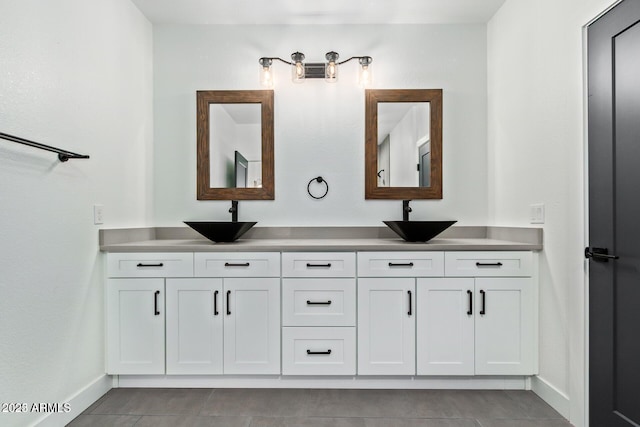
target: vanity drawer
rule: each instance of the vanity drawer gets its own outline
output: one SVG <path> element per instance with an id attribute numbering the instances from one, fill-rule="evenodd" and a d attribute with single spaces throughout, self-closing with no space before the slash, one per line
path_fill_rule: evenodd
<path id="1" fill-rule="evenodd" d="M 282 253 L 282 263 L 283 277 L 355 277 L 356 258 L 355 253 L 345 252 L 321 252 L 307 253 L 302 252 L 298 253 Z"/>
<path id="2" fill-rule="evenodd" d="M 430 251 L 425 251 L 419 252 L 358 252 L 358 277 L 440 277 L 444 275 L 444 252 Z"/>
<path id="3" fill-rule="evenodd" d="M 487 251 L 485 252 L 446 252 L 445 257 L 445 268 L 446 276 L 453 277 L 528 277 L 532 275 L 532 260 L 533 256 L 532 252 L 526 251 L 500 252 Z"/>
<path id="4" fill-rule="evenodd" d="M 282 285 L 283 305 L 283 326 L 355 326 L 356 312 L 356 279 L 334 279 L 315 278 L 313 279 L 283 279 Z"/>
<path id="5" fill-rule="evenodd" d="M 245 253 L 195 253 L 195 257 L 194 261 L 196 277 L 280 277 L 280 254 L 276 252 L 268 252 L 264 253 L 256 252 L 249 252 Z"/>
<path id="6" fill-rule="evenodd" d="M 193 253 L 107 253 L 107 273 L 108 277 L 120 278 L 129 277 L 193 277 L 194 269 L 194 262 Z"/>
<path id="7" fill-rule="evenodd" d="M 295 327 L 284 327 L 283 331 L 282 344 L 282 375 L 356 375 L 356 333 L 354 327 L 341 328 Z"/>

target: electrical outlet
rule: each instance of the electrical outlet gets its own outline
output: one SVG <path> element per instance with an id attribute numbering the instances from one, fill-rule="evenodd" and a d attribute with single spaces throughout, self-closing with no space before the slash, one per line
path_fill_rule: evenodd
<path id="1" fill-rule="evenodd" d="M 530 207 L 530 224 L 544 224 L 545 220 L 545 208 L 544 204 L 531 204 Z"/>
<path id="2" fill-rule="evenodd" d="M 103 224 L 104 222 L 104 206 L 102 205 L 95 205 L 93 206 L 94 218 L 94 224 L 98 225 L 99 224 Z"/>

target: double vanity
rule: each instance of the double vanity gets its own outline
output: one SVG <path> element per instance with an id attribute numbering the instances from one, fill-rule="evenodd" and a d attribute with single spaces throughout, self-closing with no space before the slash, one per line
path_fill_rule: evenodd
<path id="1" fill-rule="evenodd" d="M 384 227 L 254 228 L 235 243 L 212 243 L 186 227 L 115 230 L 100 231 L 101 250 L 106 252 L 107 373 L 116 376 L 119 386 L 208 387 L 453 387 L 527 388 L 529 376 L 537 374 L 537 251 L 543 248 L 540 228 L 452 227 L 428 243 L 405 242 Z"/>
<path id="2" fill-rule="evenodd" d="M 106 279 L 107 371 L 121 387 L 189 387 L 528 388 L 530 376 L 537 374 L 538 251 L 542 249 L 542 229 L 525 228 L 475 227 L 448 227 L 456 221 L 409 221 L 410 199 L 442 199 L 442 89 L 365 90 L 364 199 L 403 200 L 403 221 L 385 221 L 388 227 L 251 228 L 256 222 L 238 223 L 238 200 L 274 200 L 274 91 L 197 91 L 197 167 L 196 192 L 198 200 L 232 200 L 232 222 L 188 221 L 190 227 L 102 230 L 100 236 L 101 251 L 107 252 Z M 330 189 L 327 183 L 323 197 L 308 195 L 320 203 Z"/>

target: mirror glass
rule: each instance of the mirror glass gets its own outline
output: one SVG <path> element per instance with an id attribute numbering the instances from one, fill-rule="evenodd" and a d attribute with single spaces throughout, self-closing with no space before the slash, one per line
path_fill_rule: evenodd
<path id="1" fill-rule="evenodd" d="M 378 103 L 378 159 L 378 187 L 430 187 L 431 158 L 430 153 L 430 128 L 429 124 L 430 112 L 430 102 L 424 102 L 388 103 Z"/>
<path id="2" fill-rule="evenodd" d="M 209 127 L 210 188 L 258 188 L 262 187 L 261 118 L 260 104 L 209 104 Z"/>
<path id="3" fill-rule="evenodd" d="M 197 91 L 197 200 L 231 200 L 274 199 L 273 161 L 273 91 Z"/>
<path id="4" fill-rule="evenodd" d="M 412 89 L 410 90 L 365 90 L 365 199 L 442 199 L 442 89 Z"/>

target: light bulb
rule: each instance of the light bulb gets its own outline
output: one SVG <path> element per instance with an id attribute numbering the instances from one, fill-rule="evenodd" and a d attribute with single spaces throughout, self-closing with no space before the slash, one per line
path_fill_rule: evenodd
<path id="1" fill-rule="evenodd" d="M 362 57 L 358 59 L 361 66 L 358 75 L 358 83 L 360 87 L 367 87 L 371 84 L 372 80 L 372 72 L 371 67 L 372 57 Z"/>
<path id="2" fill-rule="evenodd" d="M 302 61 L 305 59 L 305 55 L 300 52 L 295 52 L 291 55 L 292 63 L 292 81 L 295 83 L 300 83 L 304 82 L 305 76 L 305 69 L 304 65 Z"/>
<path id="3" fill-rule="evenodd" d="M 338 75 L 338 66 L 337 61 L 339 57 L 338 53 L 331 51 L 326 54 L 325 57 L 328 61 L 325 69 L 325 80 L 328 82 L 336 82 Z"/>
<path id="4" fill-rule="evenodd" d="M 371 70 L 370 72 L 369 66 L 362 66 L 359 73 L 359 83 L 360 87 L 368 87 L 371 83 Z"/>
<path id="5" fill-rule="evenodd" d="M 260 82 L 263 87 L 272 88 L 273 86 L 273 77 L 271 69 L 272 62 L 272 58 L 263 58 L 258 59 L 261 66 L 260 77 Z"/>
<path id="6" fill-rule="evenodd" d="M 272 73 L 270 69 L 270 67 L 263 67 L 261 71 L 261 85 L 265 87 L 269 88 L 273 87 L 273 78 Z"/>

